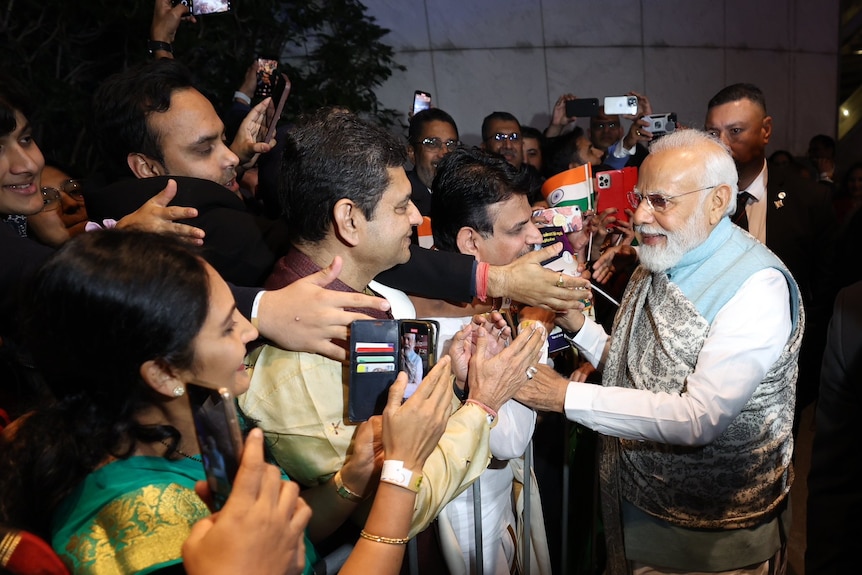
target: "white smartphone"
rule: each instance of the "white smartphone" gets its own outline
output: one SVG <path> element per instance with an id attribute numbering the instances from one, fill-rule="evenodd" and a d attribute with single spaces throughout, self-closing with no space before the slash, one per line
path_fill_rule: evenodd
<path id="1" fill-rule="evenodd" d="M 604 97 L 604 107 L 606 115 L 612 115 L 616 114 L 623 115 L 636 115 L 638 112 L 638 98 L 635 96 L 617 96 L 613 97 Z"/>

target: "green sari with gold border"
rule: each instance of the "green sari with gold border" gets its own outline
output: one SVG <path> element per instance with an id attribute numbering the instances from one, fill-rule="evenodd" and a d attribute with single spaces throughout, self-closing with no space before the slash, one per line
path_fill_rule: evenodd
<path id="1" fill-rule="evenodd" d="M 194 491 L 195 482 L 205 479 L 202 463 L 186 459 L 172 461 L 158 457 L 137 456 L 116 461 L 95 470 L 62 502 L 53 518 L 52 545 L 72 573 L 94 575 L 149 573 L 182 562 L 181 549 L 194 523 L 211 513 Z M 306 537 L 306 574 L 312 574 L 311 566 L 318 560 L 313 546 Z"/>

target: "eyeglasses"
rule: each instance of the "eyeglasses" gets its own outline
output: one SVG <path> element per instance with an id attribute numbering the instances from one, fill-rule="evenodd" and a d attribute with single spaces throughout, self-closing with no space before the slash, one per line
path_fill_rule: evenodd
<path id="1" fill-rule="evenodd" d="M 43 199 L 43 206 L 40 212 L 46 212 L 55 210 L 59 208 L 61 201 L 60 193 L 56 188 L 46 187 L 42 187 L 41 192 Z"/>
<path id="2" fill-rule="evenodd" d="M 486 139 L 493 139 L 497 141 L 503 141 L 507 140 L 512 142 L 516 142 L 520 140 L 521 136 L 519 133 L 513 133 L 509 134 L 503 133 L 497 133 Z"/>
<path id="3" fill-rule="evenodd" d="M 67 194 L 77 201 L 83 201 L 83 196 L 84 180 L 78 179 L 69 179 L 64 181 L 60 185 L 60 190 Z"/>
<path id="4" fill-rule="evenodd" d="M 660 194 L 641 194 L 636 187 L 632 191 L 627 193 L 627 198 L 632 208 L 637 209 L 642 201 L 646 200 L 648 208 L 653 211 L 659 213 L 664 212 L 674 204 L 670 200 L 716 187 L 718 185 L 711 185 L 695 190 L 672 196 Z"/>
<path id="5" fill-rule="evenodd" d="M 462 143 L 458 140 L 450 139 L 444 142 L 439 138 L 434 137 L 432 138 L 425 138 L 419 143 L 424 147 L 433 150 L 438 151 L 445 146 L 446 150 L 450 152 L 456 149 Z"/>
<path id="6" fill-rule="evenodd" d="M 597 130 L 614 129 L 619 125 L 618 122 L 602 122 L 598 123 L 593 123 L 592 128 Z"/>

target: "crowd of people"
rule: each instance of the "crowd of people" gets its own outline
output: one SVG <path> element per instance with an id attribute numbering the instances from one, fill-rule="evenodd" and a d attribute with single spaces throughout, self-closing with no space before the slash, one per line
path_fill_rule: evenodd
<path id="1" fill-rule="evenodd" d="M 532 442 L 557 416 L 597 438 L 596 464 L 573 469 L 596 488 L 582 495 L 598 510 L 574 520 L 593 525 L 585 573 L 783 573 L 786 568 L 794 447 L 800 410 L 818 400 L 809 494 L 807 572 L 846 573 L 854 563 L 850 525 L 862 497 L 851 462 L 858 414 L 859 282 L 862 276 L 851 242 L 862 224 L 862 169 L 835 167 L 835 141 L 815 135 L 804 159 L 780 150 L 766 157 L 773 124 L 763 92 L 754 84 L 727 85 L 705 104 L 703 128 L 681 126 L 660 138 L 651 132 L 649 98 L 633 91 L 638 113 L 622 117 L 599 110 L 585 131 L 565 109 L 573 94 L 559 96 L 545 131 L 523 126 L 510 112 L 493 111 L 481 121 L 481 147 L 464 147 L 454 118 L 437 107 L 412 114 L 406 140 L 332 102 L 265 137 L 275 107 L 271 97 L 255 99 L 255 64 L 221 115 L 170 47 L 188 7 L 155 0 L 150 60 L 104 79 L 93 98 L 93 125 L 107 169 L 100 187 L 86 169 L 45 160 L 32 134 L 33 103 L 15 77 L 0 77 L 0 523 L 4 537 L 2 567 L 12 570 L 14 553 L 50 554 L 32 541 L 46 540 L 59 560 L 52 572 L 321 573 L 557 573 L 560 550 L 582 542 L 560 541 L 559 468 L 533 471 L 531 457 L 557 448 Z M 359 423 L 347 417 L 352 321 L 420 318 L 437 327 L 433 358 L 413 333 L 401 338 L 383 414 Z M 585 211 L 582 226 L 547 247 L 533 210 L 549 207 L 548 178 L 586 165 L 589 173 L 638 168 L 627 206 Z M 208 483 L 193 412 L 199 387 L 226 394 L 239 410 L 244 445 L 229 497 L 221 506 Z M 570 251 L 575 267 L 555 272 L 542 264 Z M 429 219 L 434 249 L 420 247 L 416 229 Z M 550 348 L 551 332 L 560 333 L 566 349 Z"/>

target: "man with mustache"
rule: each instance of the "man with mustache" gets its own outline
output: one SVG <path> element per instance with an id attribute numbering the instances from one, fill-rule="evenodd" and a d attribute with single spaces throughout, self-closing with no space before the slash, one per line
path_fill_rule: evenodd
<path id="1" fill-rule="evenodd" d="M 523 162 L 523 144 L 520 124 L 516 117 L 507 112 L 495 111 L 484 118 L 482 125 L 482 149 L 501 155 L 516 169 L 520 169 Z"/>
<path id="2" fill-rule="evenodd" d="M 738 175 L 729 150 L 712 136 L 686 129 L 657 140 L 641 167 L 638 185 L 631 195 L 635 226 L 641 238 L 640 267 L 634 272 L 617 313 L 612 337 L 576 310 L 565 315 L 573 342 L 591 363 L 603 370 L 602 386 L 568 381 L 543 365 L 514 397 L 535 409 L 554 410 L 603 434 L 600 460 L 603 513 L 608 553 L 608 574 L 706 572 L 760 573 L 783 572 L 788 495 L 793 476 L 791 465 L 793 412 L 799 350 L 804 323 L 800 291 L 784 264 L 756 240 L 731 223 L 729 216 L 735 212 Z"/>

